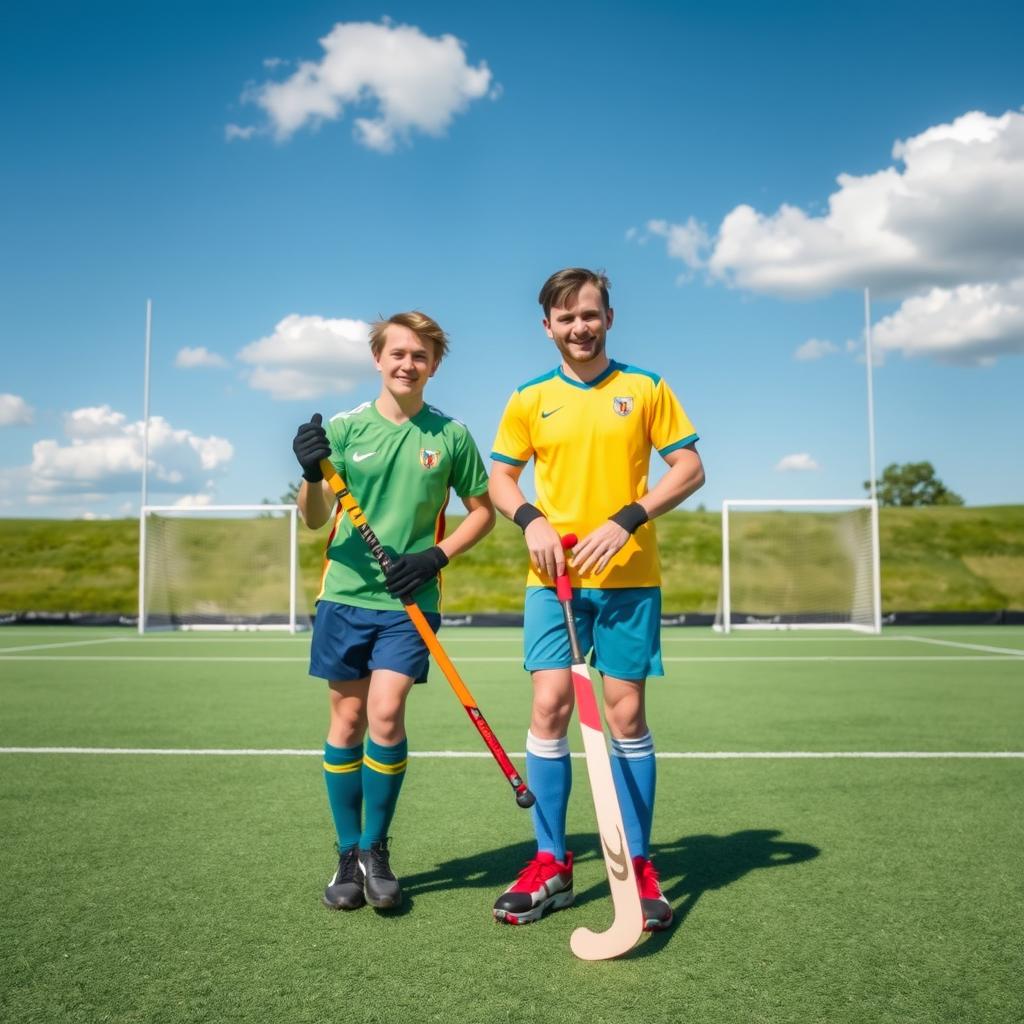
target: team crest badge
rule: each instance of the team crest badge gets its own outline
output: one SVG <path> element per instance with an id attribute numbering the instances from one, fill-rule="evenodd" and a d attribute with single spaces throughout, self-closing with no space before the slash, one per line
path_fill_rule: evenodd
<path id="1" fill-rule="evenodd" d="M 634 405 L 634 400 L 632 396 L 626 397 L 613 397 L 613 408 L 616 414 L 623 417 L 627 416 L 632 412 Z"/>
<path id="2" fill-rule="evenodd" d="M 423 448 L 420 452 L 420 459 L 422 467 L 428 470 L 434 468 L 440 460 L 440 451 Z"/>

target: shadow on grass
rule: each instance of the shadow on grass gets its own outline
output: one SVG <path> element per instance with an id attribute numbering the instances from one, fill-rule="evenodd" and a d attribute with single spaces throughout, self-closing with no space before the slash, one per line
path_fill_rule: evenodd
<path id="1" fill-rule="evenodd" d="M 674 929 L 682 923 L 704 893 L 729 886 L 754 870 L 798 864 L 819 856 L 820 849 L 808 843 L 780 841 L 781 829 L 741 830 L 722 837 L 708 834 L 684 836 L 672 842 L 653 844 L 652 855 L 661 875 L 663 890 L 676 911 L 673 929 L 653 936 L 632 955 L 646 955 L 663 947 Z M 446 861 L 431 870 L 403 877 L 403 890 L 411 895 L 450 890 L 483 888 L 493 892 L 493 899 L 514 880 L 517 872 L 535 853 L 533 840 Z M 600 857 L 596 834 L 577 834 L 568 835 L 568 847 L 574 850 L 576 863 L 594 861 Z M 608 897 L 607 884 L 603 881 L 577 894 L 574 907 Z"/>
<path id="2" fill-rule="evenodd" d="M 653 934 L 632 952 L 631 958 L 650 955 L 662 949 L 685 920 L 704 893 L 731 885 L 755 870 L 799 864 L 815 858 L 821 853 L 819 848 L 807 843 L 783 841 L 776 838 L 783 833 L 779 829 L 740 830 L 725 836 L 705 834 L 685 836 L 674 842 L 653 844 L 652 854 L 661 876 L 663 891 L 675 910 L 673 925 L 667 931 Z"/>

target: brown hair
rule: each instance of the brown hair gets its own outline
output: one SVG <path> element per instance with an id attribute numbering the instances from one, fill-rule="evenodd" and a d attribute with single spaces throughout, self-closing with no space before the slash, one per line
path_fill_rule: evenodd
<path id="1" fill-rule="evenodd" d="M 604 271 L 595 272 L 584 268 L 573 267 L 563 269 L 551 275 L 543 285 L 537 299 L 544 310 L 546 318 L 550 316 L 550 311 L 553 306 L 564 307 L 567 302 L 578 293 L 585 284 L 592 284 L 599 288 L 604 309 L 609 310 L 609 293 L 610 283 Z"/>
<path id="2" fill-rule="evenodd" d="M 405 327 L 413 331 L 423 343 L 432 342 L 436 361 L 440 363 L 448 351 L 448 339 L 446 334 L 437 322 L 427 315 L 419 311 L 414 310 L 395 314 L 385 319 L 380 319 L 372 325 L 369 339 L 371 352 L 378 359 L 384 346 L 387 328 L 392 324 Z"/>

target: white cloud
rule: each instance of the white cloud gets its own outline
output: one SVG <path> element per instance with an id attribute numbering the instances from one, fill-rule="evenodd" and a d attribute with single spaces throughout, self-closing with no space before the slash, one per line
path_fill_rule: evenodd
<path id="1" fill-rule="evenodd" d="M 230 123 L 225 126 L 225 141 L 230 142 L 239 139 L 244 141 L 250 139 L 256 134 L 258 130 L 256 126 L 241 126 L 234 123 Z"/>
<path id="2" fill-rule="evenodd" d="M 784 456 L 775 466 L 775 470 L 780 472 L 795 471 L 813 471 L 818 470 L 822 467 L 807 453 L 795 453 Z"/>
<path id="3" fill-rule="evenodd" d="M 183 495 L 174 502 L 175 507 L 205 507 L 213 504 L 214 496 L 211 490 L 198 493 Z"/>
<path id="4" fill-rule="evenodd" d="M 951 289 L 934 288 L 925 294 L 907 299 L 896 312 L 882 319 L 872 329 L 873 350 L 898 351 L 907 356 L 930 356 L 940 361 L 968 365 L 989 365 L 1000 355 L 1024 354 L 1024 277 L 1005 284 L 984 284 L 964 285 Z"/>
<path id="5" fill-rule="evenodd" d="M 255 103 L 265 111 L 277 140 L 285 140 L 307 124 L 316 127 L 325 120 L 337 120 L 345 114 L 346 107 L 376 104 L 375 116 L 357 117 L 354 121 L 354 136 L 363 145 L 380 152 L 390 152 L 417 131 L 432 136 L 442 136 L 456 114 L 463 112 L 473 100 L 496 94 L 490 69 L 484 61 L 474 67 L 467 63 L 463 43 L 452 35 L 426 36 L 416 26 L 354 22 L 337 24 L 320 42 L 325 53 L 320 61 L 303 61 L 288 79 L 247 88 L 242 100 Z M 247 138 L 254 132 L 228 125 L 236 130 L 228 138 Z"/>
<path id="6" fill-rule="evenodd" d="M 34 409 L 20 396 L 9 393 L 1 393 L 0 398 L 0 427 L 32 424 L 34 416 Z"/>
<path id="7" fill-rule="evenodd" d="M 681 260 L 689 269 L 696 269 L 704 265 L 704 253 L 708 248 L 710 241 L 706 228 L 691 216 L 684 224 L 671 224 L 665 220 L 657 219 L 648 221 L 647 229 L 650 233 L 666 239 L 667 252 L 670 257 Z"/>
<path id="8" fill-rule="evenodd" d="M 821 340 L 811 337 L 794 351 L 794 358 L 799 361 L 810 361 L 817 360 L 839 351 L 839 347 L 829 340 Z"/>
<path id="9" fill-rule="evenodd" d="M 70 444 L 44 438 L 34 444 L 29 481 L 30 503 L 42 504 L 56 496 L 72 493 L 80 500 L 100 500 L 113 494 L 138 490 L 142 471 L 143 425 L 141 421 L 129 422 L 124 414 L 104 405 L 75 410 L 64 417 L 65 431 Z M 185 491 L 202 485 L 210 473 L 222 470 L 233 456 L 233 446 L 226 439 L 215 436 L 201 437 L 187 430 L 173 427 L 163 417 L 151 417 L 149 433 L 149 472 L 152 491 Z"/>
<path id="10" fill-rule="evenodd" d="M 837 288 L 860 288 L 867 285 L 890 295 L 903 295 L 927 287 L 1012 279 L 1024 273 L 1024 115 L 1013 110 L 995 118 L 975 111 L 894 144 L 892 155 L 900 163 L 861 177 L 840 173 L 825 216 L 813 216 L 798 207 L 783 205 L 775 214 L 762 214 L 746 204 L 737 207 L 723 219 L 707 266 L 712 276 L 746 289 L 792 297 L 820 295 Z"/>
<path id="11" fill-rule="evenodd" d="M 277 324 L 272 334 L 246 345 L 237 355 L 240 360 L 254 367 L 245 376 L 252 388 L 268 391 L 273 399 L 313 399 L 332 393 L 349 392 L 360 382 L 373 376 L 375 368 L 368 346 L 370 325 L 363 320 L 337 319 L 289 314 Z"/>
<path id="12" fill-rule="evenodd" d="M 1024 278 L 1024 113 L 1011 110 L 996 118 L 975 110 L 892 145 L 893 165 L 863 176 L 840 174 L 826 213 L 817 216 L 791 204 L 769 214 L 743 204 L 728 213 L 712 238 L 691 218 L 682 226 L 655 220 L 647 228 L 667 239 L 668 254 L 690 269 L 705 268 L 710 278 L 738 288 L 789 298 L 809 298 L 840 289 L 871 287 L 876 295 L 905 299 L 903 307 L 877 325 L 878 352 L 891 349 L 969 365 L 983 365 L 1001 355 L 1024 352 L 1020 329 L 1021 283 Z M 812 345 L 801 358 L 824 354 Z"/>
<path id="13" fill-rule="evenodd" d="M 228 366 L 227 361 L 221 356 L 201 347 L 184 347 L 177 352 L 175 359 L 175 366 L 181 368 L 188 369 L 200 367 L 220 368 Z"/>
<path id="14" fill-rule="evenodd" d="M 287 60 L 279 57 L 271 57 L 263 59 L 262 63 L 263 67 L 269 70 L 274 70 L 289 63 Z"/>

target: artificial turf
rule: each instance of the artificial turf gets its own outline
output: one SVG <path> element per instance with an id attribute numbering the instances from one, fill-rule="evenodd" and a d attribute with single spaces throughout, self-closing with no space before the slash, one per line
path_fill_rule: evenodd
<path id="1" fill-rule="evenodd" d="M 622 961 L 591 965 L 573 959 L 567 942 L 574 927 L 605 928 L 611 915 L 582 762 L 577 761 L 569 827 L 577 861 L 575 906 L 526 928 L 498 926 L 489 906 L 531 853 L 529 822 L 436 668 L 429 685 L 413 691 L 408 719 L 413 756 L 395 821 L 393 862 L 407 895 L 401 912 L 327 912 L 318 897 L 333 868 L 331 831 L 317 755 L 326 718 L 323 684 L 306 678 L 302 638 L 161 636 L 39 629 L 0 631 L 0 747 L 299 750 L 270 755 L 0 753 L 0 873 L 6 888 L 0 924 L 0 1019 L 7 1021 L 131 1021 L 596 1022 L 1017 1021 L 1024 998 L 1019 908 L 1024 904 L 1024 758 L 662 758 L 652 849 L 677 920 L 671 932 L 647 937 Z M 652 726 L 661 753 L 820 752 L 1024 752 L 1024 632 L 1003 627 L 986 631 L 915 631 L 917 637 L 717 637 L 695 629 L 666 631 L 667 676 L 649 687 Z M 518 663 L 518 631 L 447 630 L 441 635 L 497 734 L 512 753 L 523 747 L 530 687 Z M 431 752 L 484 753 L 484 757 L 427 757 Z"/>

